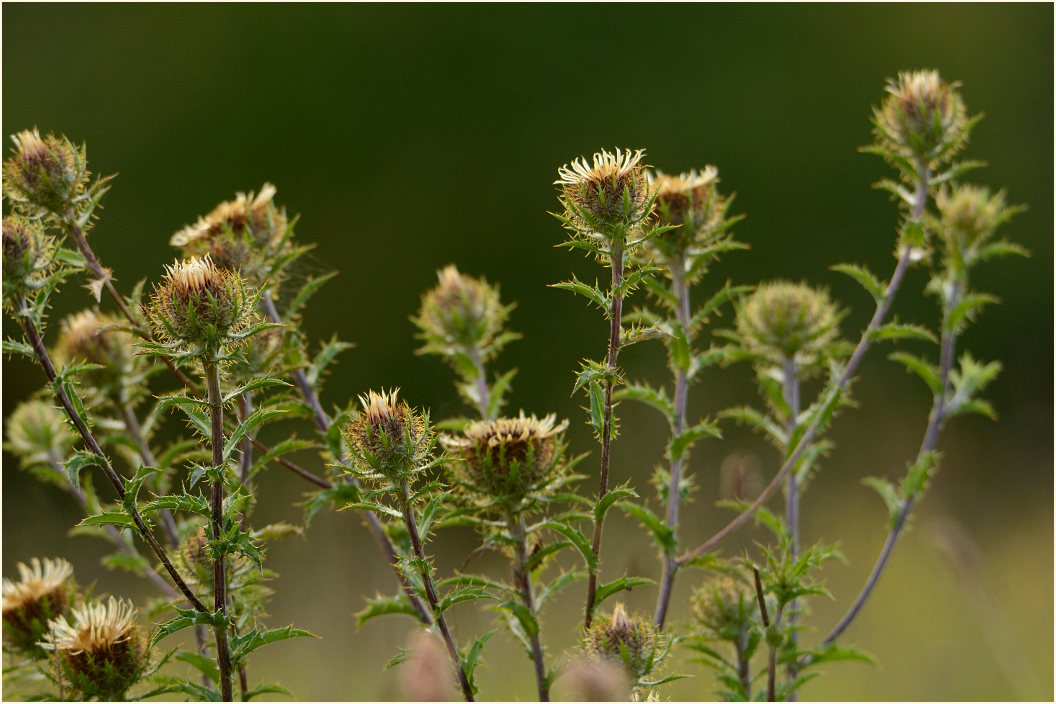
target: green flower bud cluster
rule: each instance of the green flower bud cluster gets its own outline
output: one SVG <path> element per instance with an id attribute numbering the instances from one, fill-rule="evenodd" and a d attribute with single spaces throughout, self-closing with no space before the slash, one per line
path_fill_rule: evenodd
<path id="1" fill-rule="evenodd" d="M 3 186 L 5 194 L 16 204 L 35 214 L 52 213 L 61 213 L 69 209 L 86 191 L 90 174 L 87 170 L 85 148 L 76 146 L 66 138 L 58 138 L 52 135 L 42 138 L 36 129 L 23 131 L 11 137 L 15 145 L 14 155 L 3 164 Z"/>
<path id="2" fill-rule="evenodd" d="M 825 291 L 800 284 L 781 281 L 761 283 L 755 291 L 746 297 L 737 309 L 736 328 L 747 350 L 778 363 L 787 357 L 805 365 L 825 357 L 838 336 L 838 323 L 842 316 Z"/>
<path id="3" fill-rule="evenodd" d="M 50 466 L 68 457 L 75 442 L 76 436 L 69 426 L 65 414 L 50 401 L 46 401 L 34 399 L 21 403 L 4 422 L 7 438 L 5 449 L 19 456 L 23 466 L 45 465 Z"/>
<path id="4" fill-rule="evenodd" d="M 13 315 L 18 314 L 27 299 L 31 298 L 46 285 L 55 268 L 54 254 L 56 246 L 54 240 L 45 233 L 39 221 L 13 215 L 4 218 L 2 225 L 2 268 L 3 306 Z"/>
<path id="5" fill-rule="evenodd" d="M 741 643 L 746 642 L 749 635 L 757 626 L 759 612 L 755 593 L 749 585 L 728 575 L 721 575 L 707 582 L 696 589 L 691 598 L 691 609 L 694 621 L 707 639 Z"/>
<path id="6" fill-rule="evenodd" d="M 957 88 L 959 84 L 944 83 L 936 70 L 899 73 L 897 80 L 888 80 L 886 98 L 879 109 L 875 109 L 873 120 L 878 144 L 892 153 L 915 162 L 930 164 L 938 160 L 949 160 L 966 142 L 971 123 L 966 114 L 966 110 Z"/>
<path id="7" fill-rule="evenodd" d="M 492 286 L 485 280 L 462 275 L 452 263 L 437 273 L 438 285 L 424 294 L 418 316 L 411 319 L 420 330 L 419 338 L 425 342 L 419 353 L 449 355 L 462 351 L 475 349 L 495 353 L 509 338 L 502 335 L 503 324 L 513 306 L 502 306 L 497 286 Z"/>
<path id="8" fill-rule="evenodd" d="M 85 388 L 97 393 L 101 400 L 116 399 L 126 394 L 125 385 L 144 371 L 144 358 L 133 354 L 133 338 L 131 334 L 117 327 L 123 320 L 114 315 L 87 309 L 67 317 L 62 321 L 60 332 L 52 356 L 59 363 L 86 362 L 101 367 L 85 372 L 84 378 L 90 382 Z"/>
<path id="9" fill-rule="evenodd" d="M 629 151 L 616 149 L 614 153 L 603 150 L 593 155 L 592 163 L 581 157 L 561 167 L 558 172 L 559 178 L 554 184 L 561 187 L 561 201 L 565 209 L 565 218 L 584 236 L 610 237 L 642 223 L 649 214 L 650 196 L 648 176 L 641 162 L 645 150 Z"/>
<path id="10" fill-rule="evenodd" d="M 48 621 L 60 617 L 69 607 L 73 599 L 75 588 L 72 580 L 73 568 L 69 562 L 60 558 L 54 560 L 33 558 L 28 566 L 22 563 L 17 565 L 21 578 L 18 583 L 4 578 L 2 585 L 2 614 L 3 638 L 5 645 L 23 654 L 35 659 L 46 657 L 46 653 L 39 643 L 49 631 Z"/>
<path id="11" fill-rule="evenodd" d="M 366 396 L 360 396 L 362 411 L 351 419 L 345 429 L 345 435 L 361 472 L 365 473 L 376 472 L 395 484 L 399 484 L 410 478 L 414 471 L 428 459 L 434 444 L 434 435 L 426 416 L 411 407 L 404 401 L 397 399 L 398 388 L 387 393 L 370 391 Z"/>
<path id="12" fill-rule="evenodd" d="M 609 618 L 597 618 L 583 637 L 582 646 L 588 657 L 595 659 L 622 662 L 633 680 L 637 682 L 654 670 L 666 641 L 663 635 L 658 633 L 650 619 L 628 615 L 622 604 L 616 604 Z"/>
<path id="13" fill-rule="evenodd" d="M 934 200 L 940 216 L 931 224 L 944 243 L 948 253 L 955 256 L 957 260 L 970 262 L 991 238 L 997 228 L 1022 209 L 1007 206 L 1004 192 L 991 193 L 987 187 L 957 184 L 950 188 L 942 188 Z"/>

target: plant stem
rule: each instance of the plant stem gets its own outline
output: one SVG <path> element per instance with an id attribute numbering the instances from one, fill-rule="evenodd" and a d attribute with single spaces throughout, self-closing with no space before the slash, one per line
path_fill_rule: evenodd
<path id="1" fill-rule="evenodd" d="M 475 366 L 477 375 L 474 381 L 476 387 L 478 398 L 478 411 L 482 420 L 495 420 L 489 413 L 490 399 L 490 391 L 488 387 L 485 369 L 479 348 L 475 346 L 470 349 L 469 355 Z"/>
<path id="2" fill-rule="evenodd" d="M 612 274 L 611 283 L 610 333 L 607 360 L 607 370 L 610 374 L 615 374 L 617 357 L 620 346 L 620 335 L 622 328 L 622 311 L 623 297 L 617 289 L 623 284 L 624 260 L 622 244 L 612 244 L 610 266 Z M 610 452 L 612 436 L 612 427 L 613 405 L 612 401 L 613 381 L 611 377 L 605 381 L 604 396 L 603 423 L 601 438 L 601 453 L 598 500 L 604 497 L 608 490 L 608 476 L 610 465 Z M 587 595 L 584 620 L 584 628 L 589 628 L 592 621 L 595 604 L 603 524 L 603 520 L 594 524 L 591 546 L 595 561 L 595 568 L 590 570 L 588 577 Z"/>
<path id="3" fill-rule="evenodd" d="M 99 464 L 120 499 L 125 499 L 125 491 L 123 483 L 102 451 L 94 436 L 73 406 L 63 386 L 54 384 L 57 376 L 42 339 L 33 322 L 27 318 L 21 318 L 20 321 L 25 335 L 35 353 L 48 380 L 52 384 L 54 393 L 91 453 L 99 459 Z M 195 609 L 204 613 L 208 612 L 174 567 L 165 550 L 146 525 L 136 506 L 132 504 L 126 508 L 137 529 L 146 541 L 178 589 Z"/>
<path id="4" fill-rule="evenodd" d="M 241 482 L 248 487 L 252 465 L 252 443 L 251 438 L 248 434 L 240 443 L 239 450 L 240 454 L 239 459 L 239 465 L 240 469 L 239 474 Z M 253 412 L 253 404 L 251 392 L 246 391 L 239 398 L 239 422 L 244 422 Z"/>
<path id="5" fill-rule="evenodd" d="M 737 658 L 738 662 L 738 673 L 740 682 L 744 690 L 745 701 L 752 701 L 751 691 L 750 658 L 745 657 L 745 651 L 747 647 L 747 643 L 739 641 L 736 645 Z M 741 640 L 746 640 L 743 636 Z"/>
<path id="6" fill-rule="evenodd" d="M 811 421 L 795 448 L 775 476 L 751 505 L 710 538 L 693 550 L 679 557 L 675 562 L 680 566 L 713 548 L 751 518 L 755 511 L 767 501 L 798 461 L 817 434 L 820 415 L 816 415 Z M 912 245 L 904 245 L 895 269 L 883 295 L 878 302 L 873 316 L 835 385 L 834 393 L 841 395 L 845 392 L 856 370 L 873 341 L 870 336 L 880 325 L 886 316 L 916 251 Z M 911 220 L 919 221 L 922 217 L 927 204 L 929 172 L 926 165 L 920 165 L 921 178 L 915 192 L 915 202 L 911 214 Z"/>
<path id="7" fill-rule="evenodd" d="M 218 364 L 202 359 L 210 409 L 212 457 L 213 469 L 220 475 L 211 481 L 210 502 L 212 516 L 211 533 L 213 541 L 220 541 L 223 533 L 224 476 L 225 472 L 223 452 L 224 441 L 222 399 L 220 390 L 219 369 Z M 228 648 L 227 627 L 214 626 L 221 691 L 223 701 L 233 701 L 230 657 Z M 227 612 L 225 558 L 221 554 L 213 559 L 213 577 L 214 611 L 225 617 Z"/>
<path id="8" fill-rule="evenodd" d="M 783 389 L 784 400 L 789 410 L 789 417 L 786 424 L 786 436 L 790 439 L 797 428 L 800 409 L 800 381 L 798 377 L 798 367 L 794 358 L 785 356 L 782 361 Z M 799 478 L 796 471 L 790 471 L 786 478 L 786 497 L 785 520 L 790 540 L 790 551 L 793 559 L 798 555 L 800 542 L 799 519 Z M 788 617 L 789 625 L 793 626 L 797 619 L 798 599 L 794 599 L 789 603 L 790 609 Z M 798 668 L 794 662 L 788 665 L 787 672 L 789 681 L 793 680 Z M 797 631 L 791 627 L 789 635 L 790 642 L 795 645 L 797 638 Z M 787 701 L 796 701 L 797 695 L 793 691 Z"/>
<path id="9" fill-rule="evenodd" d="M 467 702 L 475 701 L 472 690 L 465 673 L 458 650 L 447 624 L 444 616 L 439 610 L 439 600 L 428 567 L 424 564 L 426 559 L 410 500 L 410 490 L 405 480 L 401 486 L 400 501 L 405 524 L 407 528 L 415 555 L 422 564 L 419 570 L 433 616 L 433 620 L 441 632 L 444 641 L 455 668 L 457 677 L 464 697 Z"/>
<path id="10" fill-rule="evenodd" d="M 509 532 L 515 543 L 515 551 L 513 569 L 513 579 L 520 592 L 523 603 L 534 617 L 538 617 L 533 596 L 531 574 L 526 565 L 527 561 L 526 530 L 523 517 L 516 516 L 509 510 L 507 516 L 507 525 Z M 539 701 L 543 702 L 550 701 L 548 677 L 539 633 L 537 632 L 530 636 L 530 642 L 536 678 Z"/>
<path id="11" fill-rule="evenodd" d="M 429 610 L 414 591 L 413 587 L 407 582 L 398 565 L 396 549 L 377 516 L 372 512 L 365 510 L 362 514 L 369 530 L 377 543 L 388 563 L 395 572 L 400 587 L 408 597 L 419 618 L 428 625 L 432 625 L 433 621 Z M 313 418 L 318 430 L 325 436 L 331 427 L 332 422 L 323 409 L 319 398 L 303 370 L 299 368 L 293 371 L 294 379 L 303 399 L 313 411 Z M 260 303 L 268 319 L 273 323 L 284 324 L 268 291 L 260 297 Z M 332 488 L 330 482 L 321 479 L 279 458 L 280 463 L 309 481 L 324 488 Z M 353 476 L 347 480 L 355 486 L 359 485 Z M 340 457 L 339 461 L 342 465 L 346 464 L 346 458 Z"/>
<path id="12" fill-rule="evenodd" d="M 134 411 L 123 392 L 121 397 L 118 401 L 126 430 L 137 447 L 142 462 L 145 466 L 156 467 L 156 461 L 147 441 L 142 434 L 142 430 Z M 179 542 L 177 533 L 177 529 L 172 512 L 168 509 L 162 509 L 159 513 L 162 519 L 161 524 L 170 547 L 176 548 Z"/>
<path id="13" fill-rule="evenodd" d="M 685 260 L 684 255 L 668 268 L 671 279 L 671 292 L 678 299 L 677 320 L 688 346 L 691 346 L 690 333 L 690 300 L 689 287 L 684 275 Z M 676 540 L 681 494 L 680 488 L 685 454 L 672 459 L 670 464 L 665 523 Z M 665 554 L 662 573 L 654 619 L 654 624 L 659 631 L 663 629 L 672 592 L 674 579 L 678 568 L 674 554 Z M 677 437 L 684 431 L 688 396 L 688 370 L 680 368 L 675 370 L 674 415 L 672 426 L 672 437 Z"/>

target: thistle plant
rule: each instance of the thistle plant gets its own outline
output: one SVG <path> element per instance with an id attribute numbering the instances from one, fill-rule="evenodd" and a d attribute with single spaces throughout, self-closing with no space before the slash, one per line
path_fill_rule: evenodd
<path id="1" fill-rule="evenodd" d="M 581 362 L 572 391 L 584 390 L 588 420 L 599 448 L 596 478 L 574 472 L 583 464 L 556 413 L 508 413 L 515 370 L 488 369 L 517 334 L 507 328 L 514 305 L 500 300 L 499 285 L 446 266 L 412 318 L 423 353 L 447 362 L 471 417 L 433 419 L 394 390 L 324 401 L 326 375 L 347 341 L 310 342 L 302 312 L 334 273 L 305 276 L 301 259 L 312 247 L 293 238 L 295 225 L 270 183 L 225 202 L 170 237 L 180 255 L 151 290 L 141 280 L 124 296 L 90 246 L 101 200 L 112 183 L 88 172 L 85 146 L 31 129 L 15 135 L 13 152 L 4 164 L 3 309 L 22 333 L 4 341 L 4 352 L 39 365 L 46 384 L 5 419 L 5 445 L 24 469 L 74 498 L 84 514 L 75 532 L 104 538 L 114 550 L 103 562 L 149 580 L 157 596 L 145 604 L 87 593 L 72 580 L 72 563 L 35 557 L 3 584 L 5 678 L 28 683 L 27 697 L 137 699 L 173 695 L 209 701 L 288 693 L 278 684 L 251 685 L 250 655 L 262 646 L 310 633 L 289 626 L 270 628 L 265 610 L 280 580 L 265 564 L 269 541 L 295 535 L 311 539 L 311 518 L 329 508 L 362 518 L 395 582 L 392 594 L 370 597 L 354 621 L 358 627 L 380 616 L 409 616 L 420 629 L 389 664 L 402 667 L 403 692 L 410 698 L 445 697 L 453 684 L 467 702 L 480 695 L 475 674 L 495 633 L 502 627 L 524 648 L 541 702 L 559 681 L 583 699 L 656 699 L 680 673 L 660 670 L 676 652 L 715 670 L 718 695 L 729 700 L 795 699 L 824 662 L 867 657 L 840 641 L 875 589 L 897 542 L 939 465 L 939 435 L 950 419 L 965 414 L 997 415 L 981 394 L 1001 370 L 961 349 L 966 328 L 998 299 L 974 288 L 979 264 L 1025 250 L 996 234 L 1021 208 L 1009 205 L 1005 193 L 961 180 L 980 163 L 958 159 L 974 126 L 957 89 L 932 70 L 899 74 L 873 114 L 875 142 L 864 151 L 882 156 L 896 175 L 878 184 L 899 203 L 894 270 L 886 281 L 850 263 L 831 267 L 860 284 L 874 303 L 871 321 L 850 343 L 842 326 L 850 307 L 812 280 L 736 284 L 711 274 L 725 253 L 748 248 L 732 238 L 731 196 L 721 191 L 715 166 L 673 175 L 646 169 L 643 151 L 600 151 L 559 168 L 559 220 L 569 235 L 563 246 L 584 250 L 609 270 L 608 284 L 559 283 L 601 309 L 609 329 L 605 357 Z M 814 596 L 828 596 L 817 569 L 840 554 L 801 535 L 801 497 L 834 444 L 825 433 L 846 406 L 863 358 L 875 342 L 895 343 L 891 359 L 922 379 L 933 398 L 919 450 L 900 481 L 868 479 L 890 510 L 889 532 L 872 571 L 847 613 L 818 641 L 809 609 Z M 679 516 L 730 420 L 760 431 L 776 449 L 767 486 L 750 492 L 746 481 L 720 506 L 738 513 L 713 536 L 686 536 Z M 661 412 L 670 427 L 663 456 L 652 478 L 663 509 L 654 510 L 613 461 L 618 403 L 639 401 Z M 658 579 L 632 573 L 601 581 L 604 521 L 613 507 L 641 522 L 659 549 Z M 752 364 L 761 402 L 747 402 L 695 421 L 687 413 L 694 387 L 708 400 L 710 378 L 742 360 Z M 254 506 L 272 487 L 265 470 L 278 465 L 306 482 L 302 522 L 255 525 Z M 911 265 L 928 269 L 938 311 L 931 325 L 903 323 L 889 315 Z M 618 359 L 624 346 L 662 340 L 672 395 L 649 380 L 626 381 Z M 587 582 L 582 627 L 547 623 L 544 610 L 581 579 Z M 82 275 L 95 301 L 49 328 L 52 297 Z M 468 526 L 476 531 L 457 570 L 436 562 L 433 540 L 450 529 Z M 733 559 L 718 553 L 721 542 L 753 518 L 768 533 Z M 657 587 L 652 617 L 603 603 L 624 591 Z M 479 634 L 453 614 L 472 607 L 496 614 L 497 627 Z M 675 577 L 692 566 L 696 587 L 686 605 L 675 598 Z M 196 640 L 161 651 L 169 636 L 187 629 Z M 625 313 L 625 302 L 639 289 L 650 299 Z M 502 556 L 501 569 L 474 559 L 488 551 Z M 561 633 L 579 646 L 564 654 L 554 648 Z M 907 352 L 906 342 L 935 346 L 931 355 Z M 772 495 L 784 488 L 783 511 L 768 506 Z M 716 328 L 729 303 L 733 315 L 725 330 Z M 597 480 L 597 492 L 579 490 L 583 479 Z M 311 437 L 297 437 L 297 423 L 311 426 Z M 270 446 L 262 428 L 280 437 Z"/>

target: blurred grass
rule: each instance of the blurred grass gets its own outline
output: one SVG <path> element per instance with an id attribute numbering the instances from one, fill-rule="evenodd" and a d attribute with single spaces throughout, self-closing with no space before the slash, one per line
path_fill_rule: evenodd
<path id="1" fill-rule="evenodd" d="M 878 667 L 835 663 L 803 692 L 806 699 L 1052 699 L 1052 360 L 1049 342 L 1053 204 L 1052 7 L 1040 4 L 836 5 L 5 5 L 3 13 L 3 133 L 35 125 L 87 141 L 93 170 L 119 173 L 92 242 L 125 291 L 175 256 L 167 236 L 222 200 L 271 180 L 292 212 L 303 214 L 299 238 L 320 243 L 308 272 L 341 269 L 305 318 L 309 341 L 339 333 L 357 343 L 329 381 L 323 400 L 337 404 L 368 388 L 396 385 L 439 418 L 461 412 L 446 371 L 435 359 L 415 357 L 410 316 L 437 269 L 450 262 L 502 284 L 503 299 L 519 303 L 511 325 L 526 336 L 500 357 L 499 368 L 519 367 L 511 408 L 571 417 L 573 450 L 594 449 L 570 390 L 575 361 L 602 353 L 606 325 L 570 295 L 543 287 L 575 272 L 584 280 L 600 276 L 593 264 L 552 248 L 560 239 L 552 182 L 559 164 L 604 146 L 645 146 L 649 162 L 669 172 L 716 163 L 725 190 L 739 193 L 732 211 L 748 213 L 736 234 L 753 247 L 715 267 L 714 278 L 740 283 L 776 276 L 824 284 L 854 311 L 843 327 L 852 336 L 868 319 L 868 300 L 826 267 L 839 261 L 863 262 L 876 272 L 890 271 L 895 209 L 869 185 L 888 173 L 878 160 L 854 152 L 869 140 L 868 109 L 882 98 L 883 79 L 905 69 L 932 67 L 961 82 L 970 111 L 986 113 L 966 153 L 990 164 L 973 178 L 1008 190 L 1010 201 L 1031 206 L 1006 232 L 1034 252 L 1031 260 L 1000 262 L 981 270 L 977 285 L 1003 298 L 965 338 L 977 357 L 1003 360 L 1006 369 L 990 394 L 1002 420 L 956 419 L 943 437 L 943 466 L 875 595 L 847 636 L 877 657 Z M 271 622 L 313 629 L 323 640 L 288 642 L 262 651 L 250 675 L 281 679 L 301 699 L 396 697 L 395 672 L 377 673 L 407 637 L 410 622 L 373 622 L 356 634 L 351 616 L 374 591 L 391 592 L 391 579 L 354 516 L 325 514 L 312 523 L 308 540 L 275 544 L 268 563 L 281 574 Z M 852 599 L 883 540 L 884 508 L 859 482 L 864 475 L 898 476 L 918 443 L 930 399 L 878 347 L 863 366 L 858 410 L 843 414 L 832 431 L 838 445 L 805 499 L 806 539 L 838 540 L 849 564 L 826 570 L 836 602 L 817 604 L 808 624 L 824 632 Z M 101 545 L 65 534 L 77 518 L 73 502 L 24 476 L 4 454 L 3 572 L 33 555 L 65 555 L 98 591 L 145 596 L 141 585 L 98 567 Z M 929 543 L 928 522 L 944 515 L 963 524 L 983 555 L 978 579 L 997 597 L 992 610 L 1007 642 L 1021 651 L 1024 673 L 1007 673 L 985 639 L 973 594 Z M 738 447 L 758 454 L 769 473 L 775 460 L 760 439 L 729 427 L 725 444 L 703 444 L 692 459 L 702 494 L 686 513 L 682 535 L 699 538 L 722 525 L 723 513 L 712 508 L 721 458 Z M 664 427 L 647 412 L 626 406 L 614 472 L 648 493 L 647 476 L 662 450 Z M 484 697 L 515 698 L 531 694 L 530 669 L 504 633 L 494 640 L 480 674 Z M 605 574 L 656 572 L 655 555 L 641 534 L 621 518 L 606 533 Z M 691 414 L 705 414 L 755 398 L 747 369 L 707 373 L 693 396 Z M 257 520 L 297 520 L 303 487 L 277 469 L 267 475 Z M 582 589 L 573 586 L 546 616 L 548 647 L 557 655 L 572 647 Z M 921 296 L 924 273 L 912 272 L 895 309 L 905 321 L 934 321 L 934 302 Z M 36 369 L 4 361 L 4 416 L 42 381 Z M 661 350 L 642 346 L 622 357 L 630 375 L 662 378 Z M 696 676 L 664 690 L 670 698 L 707 699 L 711 683 L 703 670 L 687 669 Z M 461 607 L 455 625 L 461 636 L 493 627 L 494 616 Z M 469 535 L 444 536 L 441 566 L 461 563 Z M 56 317 L 88 303 L 83 290 L 72 284 L 55 306 Z M 675 619 L 685 618 L 688 577 L 677 585 Z M 651 589 L 631 593 L 628 604 L 650 611 Z M 729 554 L 751 547 L 751 535 L 737 535 L 724 547 Z"/>

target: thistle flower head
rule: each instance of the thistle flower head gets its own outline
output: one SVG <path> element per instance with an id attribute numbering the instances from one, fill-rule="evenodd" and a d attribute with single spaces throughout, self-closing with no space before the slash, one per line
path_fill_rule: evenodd
<path id="1" fill-rule="evenodd" d="M 370 391 L 359 399 L 363 410 L 350 420 L 345 429 L 346 437 L 363 470 L 372 470 L 397 483 L 407 479 L 428 456 L 433 446 L 433 433 L 425 416 L 397 398 L 398 388 L 386 393 Z"/>
<path id="2" fill-rule="evenodd" d="M 55 245 L 51 237 L 47 236 L 38 220 L 12 215 L 2 219 L 2 271 L 3 303 L 5 308 L 14 314 L 20 308 L 22 299 L 30 298 L 47 283 L 49 276 L 55 269 L 54 255 Z"/>
<path id="3" fill-rule="evenodd" d="M 677 175 L 669 175 L 658 171 L 649 175 L 650 183 L 656 194 L 653 210 L 653 217 L 658 225 L 676 227 L 649 240 L 646 245 L 652 255 L 662 260 L 671 259 L 677 260 L 694 255 L 715 244 L 717 239 L 728 229 L 727 215 L 730 199 L 723 196 L 717 191 L 718 173 L 716 166 L 707 166 L 701 173 L 695 170 Z"/>
<path id="4" fill-rule="evenodd" d="M 951 188 L 943 187 L 936 196 L 935 203 L 940 215 L 936 227 L 948 250 L 957 252 L 962 257 L 971 253 L 990 238 L 999 226 L 1021 209 L 1006 205 L 1005 194 L 1002 190 L 993 194 L 985 187 L 967 184 L 958 184 Z"/>
<path id="5" fill-rule="evenodd" d="M 7 435 L 6 449 L 19 456 L 24 467 L 40 464 L 49 465 L 53 462 L 60 462 L 69 456 L 75 441 L 75 435 L 67 423 L 65 414 L 50 402 L 37 399 L 22 402 L 4 422 Z"/>
<path id="6" fill-rule="evenodd" d="M 20 132 L 12 137 L 15 146 L 12 155 L 3 165 L 3 184 L 5 194 L 15 202 L 37 211 L 57 213 L 68 209 L 76 198 L 84 193 L 89 179 L 84 148 L 77 148 L 66 137 L 58 138 L 51 134 L 42 138 L 36 128 Z"/>
<path id="7" fill-rule="evenodd" d="M 743 302 L 737 311 L 737 330 L 749 350 L 777 362 L 785 358 L 793 359 L 804 364 L 813 363 L 826 354 L 827 350 L 836 340 L 841 315 L 824 290 L 782 281 L 761 283 Z"/>
<path id="8" fill-rule="evenodd" d="M 650 197 L 647 175 L 641 161 L 645 150 L 625 151 L 617 148 L 614 153 L 603 150 L 594 154 L 592 163 L 581 157 L 561 167 L 555 185 L 560 186 L 567 219 L 582 233 L 609 236 L 616 230 L 637 225 L 647 216 Z"/>
<path id="9" fill-rule="evenodd" d="M 720 575 L 703 584 L 694 591 L 691 600 L 691 611 L 696 624 L 708 639 L 737 642 L 754 627 L 758 612 L 755 593 L 749 585 L 728 575 Z"/>
<path id="10" fill-rule="evenodd" d="M 103 397 L 113 397 L 127 382 L 128 377 L 137 371 L 136 367 L 142 366 L 142 358 L 132 354 L 133 338 L 129 332 L 113 327 L 122 322 L 114 315 L 101 313 L 91 309 L 86 309 L 65 318 L 62 322 L 53 357 L 60 362 L 84 361 L 102 367 L 86 372 L 87 376 Z"/>
<path id="11" fill-rule="evenodd" d="M 562 473 L 562 450 L 561 435 L 568 426 L 567 420 L 557 424 L 555 415 L 551 414 L 540 419 L 535 416 L 525 416 L 522 411 L 517 418 L 477 421 L 469 424 L 460 438 L 443 437 L 444 445 L 455 453 L 459 460 L 456 466 L 460 481 L 474 493 L 481 497 L 504 504 L 517 505 L 526 498 L 539 494 Z"/>
<path id="12" fill-rule="evenodd" d="M 19 562 L 20 581 L 14 582 L 5 578 L 2 583 L 2 617 L 4 641 L 10 646 L 30 656 L 42 658 L 45 654 L 38 644 L 48 630 L 48 621 L 60 616 L 66 609 L 73 594 L 72 574 L 74 569 L 70 563 L 60 558 L 54 560 L 33 558 L 28 566 Z"/>
<path id="13" fill-rule="evenodd" d="M 583 648 L 587 655 L 594 659 L 622 662 L 634 681 L 638 681 L 653 670 L 659 659 L 660 651 L 665 645 L 664 637 L 657 632 L 650 619 L 628 615 L 622 604 L 616 604 L 609 618 L 599 617 L 587 631 L 583 639 Z"/>
<path id="14" fill-rule="evenodd" d="M 426 342 L 418 353 L 451 355 L 458 351 L 474 349 L 490 353 L 496 353 L 508 338 L 502 336 L 502 328 L 511 308 L 502 306 L 497 286 L 492 286 L 482 278 L 478 279 L 463 274 L 452 264 L 437 272 L 438 285 L 424 294 L 418 316 L 411 319 L 420 330 L 419 337 Z"/>
<path id="15" fill-rule="evenodd" d="M 202 258 L 193 257 L 189 260 L 177 261 L 167 268 L 161 284 L 155 288 L 148 314 L 152 327 L 159 338 L 172 344 L 198 349 L 216 349 L 229 342 L 232 334 L 238 332 L 247 321 L 250 313 L 246 305 L 246 293 L 243 281 L 237 272 L 216 267 L 208 255 Z"/>
<path id="16" fill-rule="evenodd" d="M 879 146 L 901 156 L 928 164 L 951 158 L 966 142 L 971 125 L 958 89 L 959 83 L 945 83 L 934 69 L 910 72 L 901 72 L 896 80 L 889 79 L 886 88 L 888 94 L 879 109 L 874 110 L 875 132 Z"/>
<path id="17" fill-rule="evenodd" d="M 88 603 L 72 611 L 68 618 L 64 615 L 52 620 L 41 644 L 46 649 L 56 653 L 66 675 L 73 687 L 87 697 L 97 697 L 101 699 L 118 699 L 139 679 L 146 662 L 145 644 L 137 622 L 137 613 L 131 602 L 110 597 L 107 602 Z"/>

